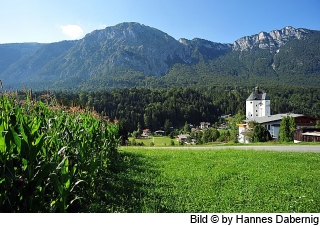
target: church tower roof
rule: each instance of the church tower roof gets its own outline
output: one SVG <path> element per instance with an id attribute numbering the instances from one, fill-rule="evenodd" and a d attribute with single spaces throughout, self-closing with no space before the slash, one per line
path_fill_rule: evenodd
<path id="1" fill-rule="evenodd" d="M 255 88 L 255 89 L 247 99 L 247 101 L 256 100 L 270 100 L 269 96 L 267 94 L 260 91 L 258 86 L 256 87 Z"/>

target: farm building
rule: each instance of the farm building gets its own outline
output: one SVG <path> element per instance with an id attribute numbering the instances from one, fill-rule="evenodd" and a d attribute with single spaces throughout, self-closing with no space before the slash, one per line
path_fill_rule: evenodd
<path id="1" fill-rule="evenodd" d="M 294 141 L 295 143 L 302 142 L 320 142 L 320 129 L 314 128 L 301 128 L 294 131 Z"/>
<path id="2" fill-rule="evenodd" d="M 155 135 L 162 136 L 164 135 L 165 131 L 161 130 L 158 130 L 154 132 Z"/>

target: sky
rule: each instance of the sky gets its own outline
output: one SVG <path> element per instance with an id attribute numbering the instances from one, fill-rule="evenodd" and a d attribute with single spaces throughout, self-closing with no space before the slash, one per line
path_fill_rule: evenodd
<path id="1" fill-rule="evenodd" d="M 30 42 L 47 43 L 80 39 L 90 32 L 124 22 L 137 22 L 160 30 L 177 39 L 182 38 L 192 39 L 199 38 L 222 43 L 232 43 L 242 37 L 257 34 L 262 31 L 268 32 L 281 29 L 287 26 L 316 30 L 320 30 L 320 0 L 0 0 L 0 43 L 19 43 Z"/>

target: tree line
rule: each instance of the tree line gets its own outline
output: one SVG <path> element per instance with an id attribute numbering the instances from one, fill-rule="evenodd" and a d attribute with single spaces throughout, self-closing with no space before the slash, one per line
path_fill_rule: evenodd
<path id="1" fill-rule="evenodd" d="M 245 113 L 245 101 L 253 90 L 253 87 L 237 86 L 214 86 L 204 88 L 198 87 L 173 88 L 163 89 L 133 88 L 128 88 L 109 91 L 102 91 L 90 92 L 86 91 L 72 92 L 55 92 L 54 95 L 59 103 L 66 106 L 78 106 L 92 108 L 103 116 L 112 120 L 116 119 L 122 121 L 127 131 L 131 132 L 136 131 L 139 123 L 142 129 L 148 128 L 152 131 L 163 129 L 165 125 L 175 128 L 183 128 L 186 122 L 199 127 L 200 122 L 209 122 L 213 125 L 218 125 L 224 121 L 220 115 L 228 114 L 235 115 L 238 113 L 244 115 Z M 316 88 L 305 88 L 283 87 L 269 86 L 271 87 L 260 87 L 267 93 L 271 100 L 271 114 L 284 113 L 290 112 L 320 117 L 320 90 Z M 36 93 L 33 95 L 39 98 L 48 92 L 45 91 Z"/>

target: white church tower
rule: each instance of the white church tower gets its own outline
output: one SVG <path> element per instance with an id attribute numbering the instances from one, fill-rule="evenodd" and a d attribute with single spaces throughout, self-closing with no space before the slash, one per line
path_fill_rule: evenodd
<path id="1" fill-rule="evenodd" d="M 269 116 L 271 115 L 270 108 L 270 99 L 266 93 L 262 93 L 259 89 L 258 85 L 255 89 L 247 99 L 246 102 L 246 120 L 254 120 L 258 117 Z"/>

